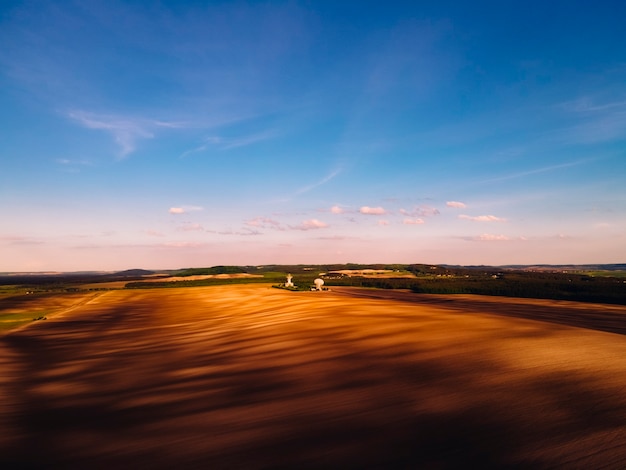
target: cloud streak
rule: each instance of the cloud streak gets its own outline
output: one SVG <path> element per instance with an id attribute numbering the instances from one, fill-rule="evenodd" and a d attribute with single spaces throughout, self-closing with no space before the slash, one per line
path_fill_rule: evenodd
<path id="1" fill-rule="evenodd" d="M 554 165 L 549 166 L 521 172 L 511 174 L 493 178 L 487 179 L 480 182 L 482 184 L 515 179 L 537 174 L 545 173 L 566 168 L 577 166 L 587 163 L 591 161 L 590 159 L 584 159 L 577 161 Z"/>
<path id="2" fill-rule="evenodd" d="M 171 214 L 176 215 L 183 214 L 191 212 L 202 211 L 204 207 L 198 206 L 181 206 L 177 207 L 172 207 L 167 211 Z"/>
<path id="3" fill-rule="evenodd" d="M 242 147 L 254 144 L 259 142 L 268 140 L 273 138 L 277 135 L 275 129 L 266 131 L 250 135 L 233 139 L 220 139 L 221 143 L 222 143 L 221 150 L 227 150 L 235 148 Z"/>
<path id="4" fill-rule="evenodd" d="M 506 222 L 506 218 L 502 218 L 492 215 L 488 215 L 472 216 L 466 215 L 462 214 L 464 215 L 459 215 L 458 218 L 461 219 L 479 222 Z"/>
<path id="5" fill-rule="evenodd" d="M 300 195 L 311 191 L 314 189 L 327 183 L 333 179 L 341 173 L 341 169 L 336 169 L 320 180 L 312 184 L 305 186 L 301 188 L 296 191 L 296 195 Z"/>
<path id="6" fill-rule="evenodd" d="M 210 146 L 219 143 L 220 141 L 219 137 L 210 137 L 205 140 L 205 143 L 197 147 L 184 152 L 178 158 L 185 158 L 185 157 L 195 153 L 200 153 L 207 150 Z"/>
<path id="7" fill-rule="evenodd" d="M 196 153 L 201 153 L 213 148 L 219 151 L 223 151 L 246 146 L 270 139 L 276 136 L 277 134 L 275 130 L 269 130 L 267 131 L 231 139 L 215 135 L 206 138 L 203 144 L 182 153 L 178 158 L 183 158 Z"/>

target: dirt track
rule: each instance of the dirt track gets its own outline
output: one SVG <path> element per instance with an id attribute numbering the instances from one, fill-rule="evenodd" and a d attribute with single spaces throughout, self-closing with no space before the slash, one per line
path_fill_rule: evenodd
<path id="1" fill-rule="evenodd" d="M 626 464 L 626 336 L 570 326 L 609 324 L 613 331 L 623 331 L 624 307 L 498 299 L 470 296 L 451 298 L 394 293 L 392 298 L 368 298 L 372 293 L 341 289 L 331 292 L 288 292 L 254 284 L 197 288 L 108 292 L 70 312 L 0 338 L 0 467 L 133 468 L 318 468 L 323 467 L 384 468 L 519 467 L 532 468 L 624 468 Z M 524 318 L 549 318 L 547 323 Z"/>

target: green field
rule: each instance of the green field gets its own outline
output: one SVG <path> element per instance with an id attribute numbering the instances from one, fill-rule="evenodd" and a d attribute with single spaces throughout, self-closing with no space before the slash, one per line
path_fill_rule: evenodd
<path id="1" fill-rule="evenodd" d="M 611 271 L 604 270 L 600 271 L 591 271 L 583 273 L 593 277 L 610 277 L 615 278 L 626 279 L 626 271 Z"/>
<path id="2" fill-rule="evenodd" d="M 91 292 L 47 292 L 48 293 L 18 294 L 11 295 L 9 294 L 0 295 L 0 332 L 7 331 L 35 321 L 42 321 L 55 315 L 85 304 L 100 294 Z"/>
<path id="3" fill-rule="evenodd" d="M 43 321 L 42 317 L 49 315 L 49 311 L 43 310 L 38 311 L 13 313 L 0 313 L 0 331 L 4 331 L 16 328 L 25 324 L 30 323 L 33 321 Z M 42 320 L 34 320 L 41 318 Z"/>

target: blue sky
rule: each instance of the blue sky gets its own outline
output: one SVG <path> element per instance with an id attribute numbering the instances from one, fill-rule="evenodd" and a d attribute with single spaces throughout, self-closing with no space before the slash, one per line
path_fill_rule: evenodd
<path id="1" fill-rule="evenodd" d="M 0 21 L 0 271 L 114 270 L 136 267 L 156 269 L 225 264 L 420 263 L 475 264 L 626 263 L 626 3 L 614 1 L 434 2 L 189 2 L 49 1 L 2 2 Z"/>

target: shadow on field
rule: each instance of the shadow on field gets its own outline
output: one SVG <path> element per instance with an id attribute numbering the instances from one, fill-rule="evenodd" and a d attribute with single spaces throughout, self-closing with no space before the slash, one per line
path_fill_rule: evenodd
<path id="1" fill-rule="evenodd" d="M 619 334 L 626 335 L 626 306 L 612 305 L 602 305 L 603 311 L 598 310 L 598 304 L 590 304 L 589 309 L 584 308 L 587 304 L 579 302 L 542 300 L 534 302 L 527 299 L 501 298 L 499 302 L 497 297 L 487 301 L 484 296 L 472 295 L 453 295 L 419 294 L 402 291 L 333 287 L 333 291 L 341 295 L 364 298 L 402 301 L 445 308 L 462 312 L 476 312 L 506 316 L 553 323 Z"/>

